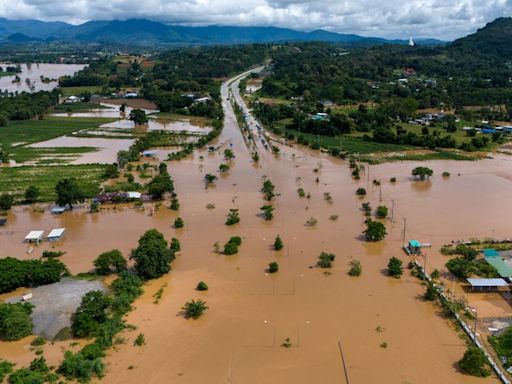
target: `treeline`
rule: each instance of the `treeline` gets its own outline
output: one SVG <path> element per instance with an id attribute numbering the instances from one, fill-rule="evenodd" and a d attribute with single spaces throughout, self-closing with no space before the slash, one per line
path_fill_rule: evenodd
<path id="1" fill-rule="evenodd" d="M 264 79 L 261 93 L 270 97 L 300 98 L 305 102 L 313 103 L 323 100 L 328 100 L 342 104 L 351 104 L 369 101 L 380 102 L 395 97 L 403 98 L 410 97 L 418 102 L 420 108 L 444 107 L 458 107 L 465 105 L 510 104 L 512 100 L 512 85 L 509 81 L 511 71 L 505 59 L 499 56 L 462 50 L 456 46 L 411 48 L 404 46 L 383 46 L 364 48 L 353 48 L 347 50 L 340 46 L 321 43 L 298 43 L 293 45 L 286 45 L 273 51 L 272 75 Z M 400 77 L 408 80 L 399 82 Z"/>
<path id="2" fill-rule="evenodd" d="M 0 97 L 0 126 L 4 126 L 7 125 L 9 120 L 28 120 L 42 115 L 52 106 L 56 105 L 59 100 L 59 93 L 56 89 L 52 91 L 41 91 L 34 93 L 28 93 L 24 92 L 12 97 L 8 96 Z"/>
<path id="3" fill-rule="evenodd" d="M 60 281 L 61 277 L 69 273 L 65 265 L 54 257 L 44 261 L 35 259 L 27 260 L 21 260 L 10 257 L 0 259 L 0 293 L 10 292 L 20 287 L 30 287 L 54 283 Z"/>
<path id="4" fill-rule="evenodd" d="M 102 86 L 106 93 L 112 91 L 117 90 L 124 86 L 131 86 L 135 87 L 140 85 L 140 78 L 144 73 L 139 63 L 135 61 L 125 64 L 115 61 L 110 57 L 103 57 L 83 69 L 72 76 L 64 76 L 59 79 L 59 86 L 64 87 L 87 86 Z M 126 65 L 126 68 L 121 68 Z"/>
<path id="5" fill-rule="evenodd" d="M 142 92 L 145 97 L 155 102 L 161 111 L 204 116 L 213 119 L 222 119 L 222 109 L 220 101 L 220 84 L 223 78 L 242 71 L 254 65 L 262 63 L 269 54 L 270 47 L 266 45 L 248 45 L 248 46 L 189 48 L 171 50 L 157 57 L 157 63 L 153 68 L 151 72 L 146 74 L 142 80 L 143 85 Z M 203 102 L 195 102 L 194 100 L 201 97 L 209 97 L 210 100 Z"/>

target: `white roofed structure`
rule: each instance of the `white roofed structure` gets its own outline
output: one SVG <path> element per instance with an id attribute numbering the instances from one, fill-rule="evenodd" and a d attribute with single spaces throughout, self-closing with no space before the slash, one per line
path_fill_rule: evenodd
<path id="1" fill-rule="evenodd" d="M 56 241 L 60 239 L 64 235 L 65 229 L 66 228 L 58 228 L 56 229 L 52 229 L 50 233 L 49 233 L 47 237 L 49 241 Z"/>
<path id="2" fill-rule="evenodd" d="M 42 240 L 41 239 L 44 233 L 44 231 L 40 230 L 33 230 L 35 231 L 30 231 L 28 235 L 25 237 L 25 241 L 30 242 L 35 242 L 37 243 Z"/>
<path id="3" fill-rule="evenodd" d="M 500 287 L 508 287 L 508 283 L 504 279 L 500 278 L 468 278 L 467 281 L 471 286 L 471 290 L 494 290 Z"/>

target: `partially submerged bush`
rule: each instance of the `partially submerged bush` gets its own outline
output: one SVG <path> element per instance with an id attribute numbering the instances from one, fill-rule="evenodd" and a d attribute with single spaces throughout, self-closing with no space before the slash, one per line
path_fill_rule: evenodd
<path id="1" fill-rule="evenodd" d="M 318 258 L 317 266 L 321 268 L 330 268 L 332 267 L 332 263 L 335 259 L 335 255 L 331 253 L 321 252 L 320 256 Z"/>
<path id="2" fill-rule="evenodd" d="M 350 267 L 348 274 L 351 276 L 360 276 L 362 272 L 362 266 L 359 260 L 353 260 L 349 263 Z"/>

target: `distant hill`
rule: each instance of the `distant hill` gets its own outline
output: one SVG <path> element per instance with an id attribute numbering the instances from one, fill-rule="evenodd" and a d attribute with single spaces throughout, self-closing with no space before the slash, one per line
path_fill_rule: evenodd
<path id="1" fill-rule="evenodd" d="M 189 45 L 265 43 L 292 41 L 320 41 L 362 45 L 393 44 L 406 44 L 407 40 L 388 40 L 380 38 L 362 36 L 351 34 L 342 34 L 320 30 L 310 32 L 298 31 L 286 28 L 266 27 L 209 26 L 203 27 L 192 27 L 173 25 L 142 19 L 138 19 L 103 21 L 92 21 L 76 26 L 60 22 L 44 22 L 36 20 L 30 20 L 14 21 L 0 18 L 0 41 L 7 43 L 25 42 L 28 38 L 52 41 L 113 43 L 142 45 L 147 44 L 166 44 Z M 424 44 L 443 44 L 437 40 L 425 40 Z M 26 38 L 20 36 L 13 38 L 9 37 L 16 34 L 23 34 Z"/>
<path id="2" fill-rule="evenodd" d="M 473 54 L 478 56 L 482 56 L 502 58 L 512 58 L 512 18 L 499 18 L 480 29 L 475 33 L 454 41 L 448 48 L 456 52 L 467 53 Z"/>
<path id="3" fill-rule="evenodd" d="M 22 34 L 32 38 L 41 39 L 45 39 L 54 35 L 64 28 L 70 26 L 69 24 L 62 22 L 45 22 L 37 20 L 9 20 L 4 18 L 0 18 L 0 40 L 3 40 L 14 34 Z"/>
<path id="4" fill-rule="evenodd" d="M 15 33 L 8 36 L 4 39 L 4 41 L 15 44 L 18 43 L 24 43 L 39 42 L 43 41 L 40 39 L 34 38 L 21 33 Z"/>

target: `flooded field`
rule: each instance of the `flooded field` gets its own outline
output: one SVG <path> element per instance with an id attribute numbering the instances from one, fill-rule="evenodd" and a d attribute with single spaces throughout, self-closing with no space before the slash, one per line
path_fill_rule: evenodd
<path id="1" fill-rule="evenodd" d="M 27 64 L 21 64 L 22 73 L 17 74 L 20 78 L 20 82 L 13 83 L 15 76 L 10 76 L 0 77 L 0 91 L 16 92 L 16 91 L 20 92 L 43 91 L 41 90 L 47 91 L 56 88 L 58 84 L 57 80 L 60 77 L 68 75 L 72 75 L 85 67 L 85 65 L 75 64 L 30 64 L 28 67 Z M 50 82 L 46 83 L 42 81 L 41 77 L 50 79 Z M 0 63 L 3 68 L 11 64 Z"/>
<path id="2" fill-rule="evenodd" d="M 76 159 L 69 162 L 71 164 L 111 163 L 115 162 L 117 157 L 117 152 L 121 150 L 127 150 L 133 142 L 133 139 L 98 138 L 88 138 L 67 136 L 63 136 L 57 138 L 33 144 L 28 147 L 37 148 L 54 148 L 65 147 L 69 148 L 76 147 L 93 147 L 98 150 L 95 151 L 78 154 Z"/>
<path id="3" fill-rule="evenodd" d="M 480 379 L 460 374 L 456 363 L 467 349 L 451 323 L 439 315 L 439 309 L 422 298 L 425 288 L 407 270 L 399 281 L 388 277 L 386 267 L 390 256 L 398 256 L 406 265 L 409 259 L 401 250 L 404 226 L 406 237 L 431 242 L 433 246 L 428 253 L 427 269 L 442 268 L 447 259 L 438 252 L 440 246 L 453 240 L 485 236 L 508 237 L 512 206 L 505 203 L 512 192 L 512 158 L 502 156 L 477 162 L 434 161 L 429 163 L 435 174 L 430 181 L 419 182 L 411 179 L 410 172 L 415 166 L 426 163 L 406 162 L 369 166 L 359 182 L 352 180 L 347 163 L 304 148 L 279 145 L 282 154 L 275 156 L 259 147 L 261 160 L 257 166 L 252 162 L 230 106 L 226 104 L 225 128 L 214 145 L 231 142 L 237 159 L 230 161 L 231 170 L 228 175 L 220 175 L 215 185 L 205 190 L 203 178 L 206 173 L 216 173 L 219 165 L 225 161 L 221 152 L 209 153 L 204 148 L 183 161 L 168 163 L 181 205 L 179 213 L 162 206 L 155 211 L 150 204 L 141 210 L 125 204 L 90 215 L 85 207 L 57 216 L 18 206 L 8 215 L 8 226 L 0 230 L 0 256 L 37 257 L 46 249 L 67 251 L 61 258 L 73 273 L 89 271 L 95 258 L 102 252 L 118 247 L 127 257 L 143 232 L 152 227 L 162 231 L 168 240 L 177 236 L 183 245 L 170 274 L 148 284 L 126 321 L 139 327 L 136 332 L 125 332 L 126 344 L 108 354 L 106 383 L 299 383 L 347 383 L 346 375 L 352 383 L 498 383 L 496 378 Z M 393 208 L 393 220 L 387 220 L 388 237 L 381 243 L 365 243 L 361 236 L 364 218 L 360 209 L 362 201 L 369 201 L 374 209 L 381 203 Z M 66 236 L 58 243 L 43 242 L 28 256 L 23 238 L 32 229 L 46 230 L 66 227 Z M 14 343 L 0 343 L 0 355 L 24 365 L 35 355 L 26 348 L 30 338 Z M 276 185 L 274 220 L 266 222 L 260 215 L 260 207 L 265 204 L 259 191 L 266 177 Z M 186 320 L 180 315 L 181 307 L 188 299 L 204 298 L 210 308 L 200 320 Z M 238 256 L 226 256 L 214 252 L 214 242 L 224 244 L 231 236 L 241 236 L 243 240 Z M 328 274 L 314 266 L 321 251 L 336 253 L 336 259 Z M 63 343 L 44 346 L 49 364 L 58 364 Z M 230 208 L 240 208 L 241 223 L 230 227 L 223 225 Z M 363 273 L 359 278 L 348 277 L 349 262 L 354 259 L 362 261 Z M 279 272 L 270 276 L 264 270 L 270 261 L 279 261 Z M 284 240 L 285 248 L 277 253 L 271 248 L 277 234 Z M 137 333 L 145 334 L 146 346 L 131 347 Z M 359 186 L 368 189 L 368 199 L 360 200 L 354 193 Z M 205 293 L 193 289 L 201 279 L 211 288 Z M 184 228 L 176 230 L 171 225 L 178 215 L 184 219 Z M 154 304 L 153 295 L 164 286 L 161 302 Z M 311 199 L 298 197 L 298 187 L 311 194 Z M 504 311 L 509 310 L 509 304 L 502 300 L 494 304 Z M 319 222 L 314 226 L 304 225 L 311 216 Z M 291 348 L 280 346 L 288 337 Z M 452 174 L 448 179 L 440 176 L 445 170 Z M 381 188 L 372 184 L 373 179 L 381 180 Z M 324 193 L 330 193 L 332 201 L 325 201 Z M 396 184 L 387 182 L 392 177 L 398 178 Z M 216 209 L 207 209 L 206 204 L 214 204 Z M 228 90 L 223 86 L 224 101 Z"/>

